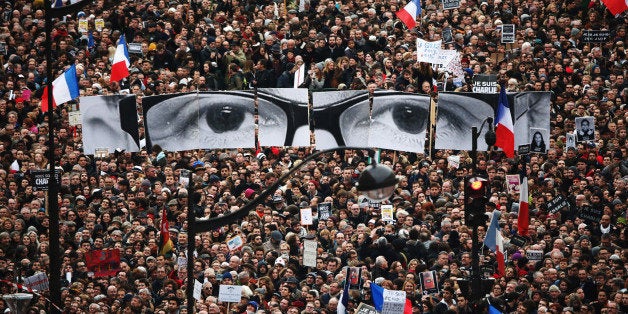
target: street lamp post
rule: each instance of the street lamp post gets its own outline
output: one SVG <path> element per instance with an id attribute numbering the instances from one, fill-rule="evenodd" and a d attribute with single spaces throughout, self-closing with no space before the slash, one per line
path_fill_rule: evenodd
<path id="1" fill-rule="evenodd" d="M 479 223 L 473 223 L 472 228 L 472 254 L 471 289 L 471 300 L 473 304 L 477 306 L 478 302 L 482 297 L 482 286 L 479 265 L 479 257 L 480 245 L 478 237 L 478 231 Z M 476 126 L 472 126 L 472 146 L 471 155 L 473 167 L 473 176 L 476 176 L 477 152 L 477 142 L 484 126 L 488 123 L 489 129 L 485 135 L 485 141 L 489 147 L 495 145 L 496 137 L 493 127 L 493 117 L 487 117 L 482 124 L 479 131 Z M 468 205 L 477 206 L 477 204 L 472 204 L 467 200 L 469 196 L 465 190 L 465 213 L 472 211 L 476 212 L 480 210 L 484 211 L 484 209 L 471 208 L 467 208 Z M 481 218 L 479 221 L 483 221 Z"/>
<path id="2" fill-rule="evenodd" d="M 187 306 L 187 310 L 190 314 L 194 313 L 194 300 L 193 293 L 195 280 L 193 270 L 194 237 L 197 232 L 206 232 L 214 229 L 234 222 L 247 216 L 249 212 L 255 209 L 257 205 L 262 203 L 271 195 L 293 174 L 310 161 L 315 159 L 322 155 L 347 149 L 362 150 L 365 148 L 347 147 L 340 147 L 326 150 L 322 150 L 312 154 L 306 158 L 297 166 L 292 167 L 287 173 L 283 175 L 272 185 L 266 189 L 250 202 L 238 210 L 224 215 L 207 219 L 196 219 L 192 210 L 192 205 L 188 200 L 188 235 L 187 258 L 187 285 L 186 290 Z M 397 180 L 392 170 L 388 167 L 376 164 L 375 161 L 360 174 L 358 182 L 358 190 L 364 193 L 367 198 L 379 201 L 389 198 L 394 191 Z M 367 149 L 370 154 L 374 154 L 374 150 Z M 190 176 L 190 184 L 192 184 L 192 176 Z M 188 196 L 193 192 L 189 189 Z"/>
<path id="3" fill-rule="evenodd" d="M 46 79 L 47 91 L 46 95 L 42 95 L 42 100 L 45 96 L 48 104 L 47 118 L 48 116 L 48 150 L 49 172 L 47 206 L 48 210 L 49 224 L 49 243 L 50 273 L 49 282 L 50 300 L 54 306 L 50 306 L 50 312 L 55 313 L 61 312 L 56 306 L 61 306 L 61 268 L 62 262 L 60 240 L 59 221 L 58 198 L 58 185 L 56 181 L 55 157 L 54 126 L 53 96 L 52 85 L 53 78 L 52 57 L 52 19 L 61 17 L 65 15 L 77 12 L 92 2 L 88 0 L 85 0 L 53 9 L 51 0 L 44 0 L 45 42 Z"/>

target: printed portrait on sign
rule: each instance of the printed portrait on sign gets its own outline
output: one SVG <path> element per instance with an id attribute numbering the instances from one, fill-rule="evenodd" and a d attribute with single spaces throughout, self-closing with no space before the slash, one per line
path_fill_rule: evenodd
<path id="1" fill-rule="evenodd" d="M 130 152 L 138 152 L 140 148 L 140 143 L 138 127 L 138 117 L 136 109 L 136 100 L 135 95 L 112 95 L 110 96 L 95 96 L 81 97 L 80 109 L 83 134 L 83 149 L 86 154 L 94 154 L 96 149 L 105 148 L 112 154 L 116 149 L 120 149 Z"/>

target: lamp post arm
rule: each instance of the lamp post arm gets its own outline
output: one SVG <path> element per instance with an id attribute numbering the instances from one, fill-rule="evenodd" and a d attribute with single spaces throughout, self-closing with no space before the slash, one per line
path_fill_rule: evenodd
<path id="1" fill-rule="evenodd" d="M 84 0 L 71 4 L 62 6 L 56 8 L 46 7 L 46 14 L 50 16 L 50 18 L 60 18 L 66 15 L 77 13 L 83 8 L 90 4 L 93 4 L 94 2 L 90 0 Z"/>
<path id="2" fill-rule="evenodd" d="M 310 161 L 315 159 L 322 155 L 332 152 L 344 150 L 368 150 L 370 155 L 374 153 L 373 149 L 358 147 L 339 147 L 320 151 L 319 151 L 312 154 L 305 158 L 302 163 L 297 166 L 291 168 L 287 173 L 283 175 L 272 185 L 264 190 L 263 192 L 250 202 L 246 204 L 238 210 L 224 215 L 207 219 L 196 219 L 194 225 L 189 227 L 194 229 L 194 233 L 211 231 L 216 226 L 223 226 L 234 222 L 245 217 L 261 203 L 265 201 L 267 197 L 271 195 L 292 175 L 299 169 Z"/>

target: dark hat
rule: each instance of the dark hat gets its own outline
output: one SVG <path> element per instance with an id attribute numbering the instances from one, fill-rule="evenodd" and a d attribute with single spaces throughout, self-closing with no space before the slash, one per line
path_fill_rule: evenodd
<path id="1" fill-rule="evenodd" d="M 176 206 L 178 205 L 178 201 L 175 199 L 170 200 L 167 204 L 169 206 Z"/>
<path id="2" fill-rule="evenodd" d="M 233 278 L 230 272 L 224 272 L 222 275 L 222 280 L 226 279 L 230 279 L 232 280 Z"/>
<path id="3" fill-rule="evenodd" d="M 271 237 L 276 241 L 281 241 L 283 237 L 282 233 L 279 231 L 275 230 L 271 232 Z"/>
<path id="4" fill-rule="evenodd" d="M 210 174 L 209 181 L 211 183 L 220 182 L 220 177 L 214 174 L 212 174 L 211 176 Z"/>

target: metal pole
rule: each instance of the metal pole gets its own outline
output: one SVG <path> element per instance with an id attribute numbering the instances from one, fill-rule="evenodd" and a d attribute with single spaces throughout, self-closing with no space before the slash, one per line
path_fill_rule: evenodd
<path id="1" fill-rule="evenodd" d="M 473 224 L 472 233 L 472 254 L 471 287 L 471 299 L 473 306 L 477 306 L 481 297 L 481 285 L 479 265 L 479 249 L 478 228 L 478 224 Z M 473 125 L 472 130 L 472 151 L 471 149 L 472 167 L 473 175 L 476 176 L 477 150 L 477 143 L 479 135 L 477 127 Z M 465 208 L 465 211 L 471 209 L 469 208 Z"/>
<path id="2" fill-rule="evenodd" d="M 188 190 L 188 200 L 187 205 L 188 209 L 187 224 L 188 224 L 187 231 L 188 235 L 187 250 L 187 275 L 186 296 L 187 302 L 186 306 L 188 314 L 192 314 L 195 313 L 195 302 L 193 293 L 195 284 L 194 269 L 195 231 L 193 227 L 196 219 L 192 203 L 194 190 L 193 176 L 194 176 L 193 170 L 189 175 Z"/>
<path id="3" fill-rule="evenodd" d="M 52 85 L 53 78 L 52 59 L 52 40 L 51 35 L 52 31 L 51 0 L 44 0 L 45 21 L 46 49 L 45 60 L 46 58 L 46 74 L 47 94 L 42 97 L 47 97 L 48 105 L 48 110 L 47 114 L 48 118 L 49 133 L 48 152 L 49 167 L 48 196 L 47 201 L 48 205 L 49 225 L 49 247 L 50 269 L 49 285 L 50 297 L 51 302 L 57 306 L 61 306 L 61 264 L 62 260 L 60 242 L 58 200 L 58 190 L 55 175 L 55 164 L 54 121 Z M 54 305 L 49 308 L 54 313 L 59 313 L 59 311 Z"/>

